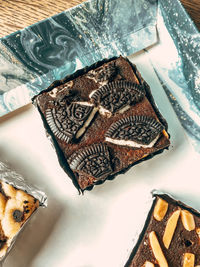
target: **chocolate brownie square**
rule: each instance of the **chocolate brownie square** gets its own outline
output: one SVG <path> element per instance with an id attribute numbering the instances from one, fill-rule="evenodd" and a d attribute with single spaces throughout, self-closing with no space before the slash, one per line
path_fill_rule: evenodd
<path id="1" fill-rule="evenodd" d="M 135 164 L 156 154 L 161 152 L 168 147 L 170 143 L 167 131 L 167 123 L 160 113 L 155 104 L 148 85 L 142 78 L 137 69 L 129 60 L 120 56 L 121 57 L 101 61 L 91 66 L 78 71 L 74 74 L 66 77 L 63 80 L 54 82 L 51 86 L 33 98 L 33 102 L 37 107 L 41 115 L 46 129 L 52 140 L 57 152 L 61 165 L 72 179 L 76 187 L 80 190 L 90 189 L 93 185 L 101 183 L 107 179 L 111 179 L 120 173 L 122 173 Z"/>
<path id="2" fill-rule="evenodd" d="M 180 266 L 187 267 L 195 267 L 200 266 L 200 213 L 197 211 L 179 201 L 176 200 L 166 194 L 161 194 L 157 195 L 154 195 L 155 199 L 147 219 L 143 230 L 135 247 L 132 252 L 128 261 L 124 267 L 156 267 L 160 266 L 165 267 L 176 267 Z"/>

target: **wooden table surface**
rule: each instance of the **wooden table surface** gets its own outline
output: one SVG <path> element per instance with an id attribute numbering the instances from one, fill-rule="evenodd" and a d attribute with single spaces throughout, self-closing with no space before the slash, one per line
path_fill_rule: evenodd
<path id="1" fill-rule="evenodd" d="M 83 2 L 83 0 L 0 0 L 0 37 L 2 37 L 37 22 L 55 14 L 79 4 Z M 200 30 L 200 0 L 180 0 L 192 18 L 199 30 Z"/>

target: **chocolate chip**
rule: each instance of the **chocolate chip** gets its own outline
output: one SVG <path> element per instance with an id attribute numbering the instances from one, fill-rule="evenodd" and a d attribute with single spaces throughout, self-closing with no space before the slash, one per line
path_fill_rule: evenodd
<path id="1" fill-rule="evenodd" d="M 184 240 L 184 243 L 186 247 L 189 247 L 194 243 L 189 240 Z"/>
<path id="2" fill-rule="evenodd" d="M 28 209 L 27 209 L 23 212 L 28 213 L 31 211 Z"/>
<path id="3" fill-rule="evenodd" d="M 19 210 L 15 210 L 13 213 L 13 217 L 16 222 L 22 222 L 24 215 L 23 217 L 23 212 L 22 212 Z"/>

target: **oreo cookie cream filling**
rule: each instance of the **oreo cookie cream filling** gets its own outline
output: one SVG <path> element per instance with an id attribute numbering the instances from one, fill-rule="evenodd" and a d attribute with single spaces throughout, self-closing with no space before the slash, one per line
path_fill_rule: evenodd
<path id="1" fill-rule="evenodd" d="M 148 148 L 153 146 L 159 138 L 160 134 L 164 128 L 164 126 L 154 118 L 145 116 L 129 116 L 131 117 L 126 117 L 118 121 L 111 125 L 105 135 L 105 141 L 113 143 L 119 145 L 123 145 L 135 147 L 141 147 Z"/>

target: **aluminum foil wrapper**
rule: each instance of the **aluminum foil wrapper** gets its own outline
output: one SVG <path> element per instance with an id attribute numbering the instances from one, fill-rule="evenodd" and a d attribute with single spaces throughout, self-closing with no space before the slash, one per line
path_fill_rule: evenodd
<path id="1" fill-rule="evenodd" d="M 47 205 L 47 197 L 45 193 L 35 186 L 31 185 L 19 174 L 13 170 L 8 167 L 5 163 L 0 162 L 0 180 L 9 184 L 16 188 L 26 192 L 27 193 L 31 195 L 38 200 L 39 200 L 40 206 L 42 206 L 46 207 Z"/>
<path id="2" fill-rule="evenodd" d="M 147 52 L 157 75 L 184 129 L 197 151 L 200 152 L 200 61 L 198 56 L 200 52 L 200 34 L 178 0 L 98 0 L 90 0 L 80 5 L 1 39 L 0 44 L 0 116 L 31 102 L 31 98 L 50 85 L 53 81 L 61 79 L 68 75 L 97 61 L 119 55 L 128 56 L 139 51 Z"/>
<path id="3" fill-rule="evenodd" d="M 39 205 L 45 207 L 47 206 L 47 197 L 45 193 L 36 187 L 32 185 L 28 184 L 28 183 L 22 176 L 11 169 L 4 163 L 0 162 L 0 180 L 11 185 L 16 188 L 21 190 L 31 195 L 38 200 L 39 200 Z M 12 240 L 6 252 L 5 256 L 3 256 L 0 260 L 0 266 L 3 266 L 3 264 L 7 256 L 15 242 L 18 236 L 23 229 L 25 225 L 29 220 L 32 216 L 30 216 L 22 226 Z M 37 212 L 38 208 L 35 212 L 33 213 Z"/>
<path id="4" fill-rule="evenodd" d="M 148 195 L 146 199 L 145 205 L 143 207 L 143 221 L 138 223 L 138 227 L 133 229 L 133 235 L 132 241 L 128 246 L 127 255 L 123 258 L 124 264 L 128 261 L 128 260 L 131 254 L 131 253 L 141 241 L 142 236 L 141 235 L 146 226 L 145 225 L 149 218 L 150 217 L 147 217 L 152 215 L 152 208 L 157 196 L 168 196 L 172 199 L 176 201 L 180 204 L 184 204 L 185 207 L 189 207 L 187 208 L 194 211 L 192 212 L 200 213 L 200 204 L 195 202 L 195 200 L 191 198 L 190 197 L 189 201 L 185 195 L 181 196 L 176 196 L 164 191 L 163 191 L 155 189 L 150 192 L 152 193 Z"/>
<path id="5" fill-rule="evenodd" d="M 159 40 L 158 44 L 152 49 L 147 50 L 155 71 L 178 117 L 190 140 L 195 147 L 196 151 L 200 152 L 200 60 L 198 55 L 200 54 L 200 34 L 192 21 L 179 1 L 167 0 L 158 0 L 158 10 L 157 25 Z"/>

